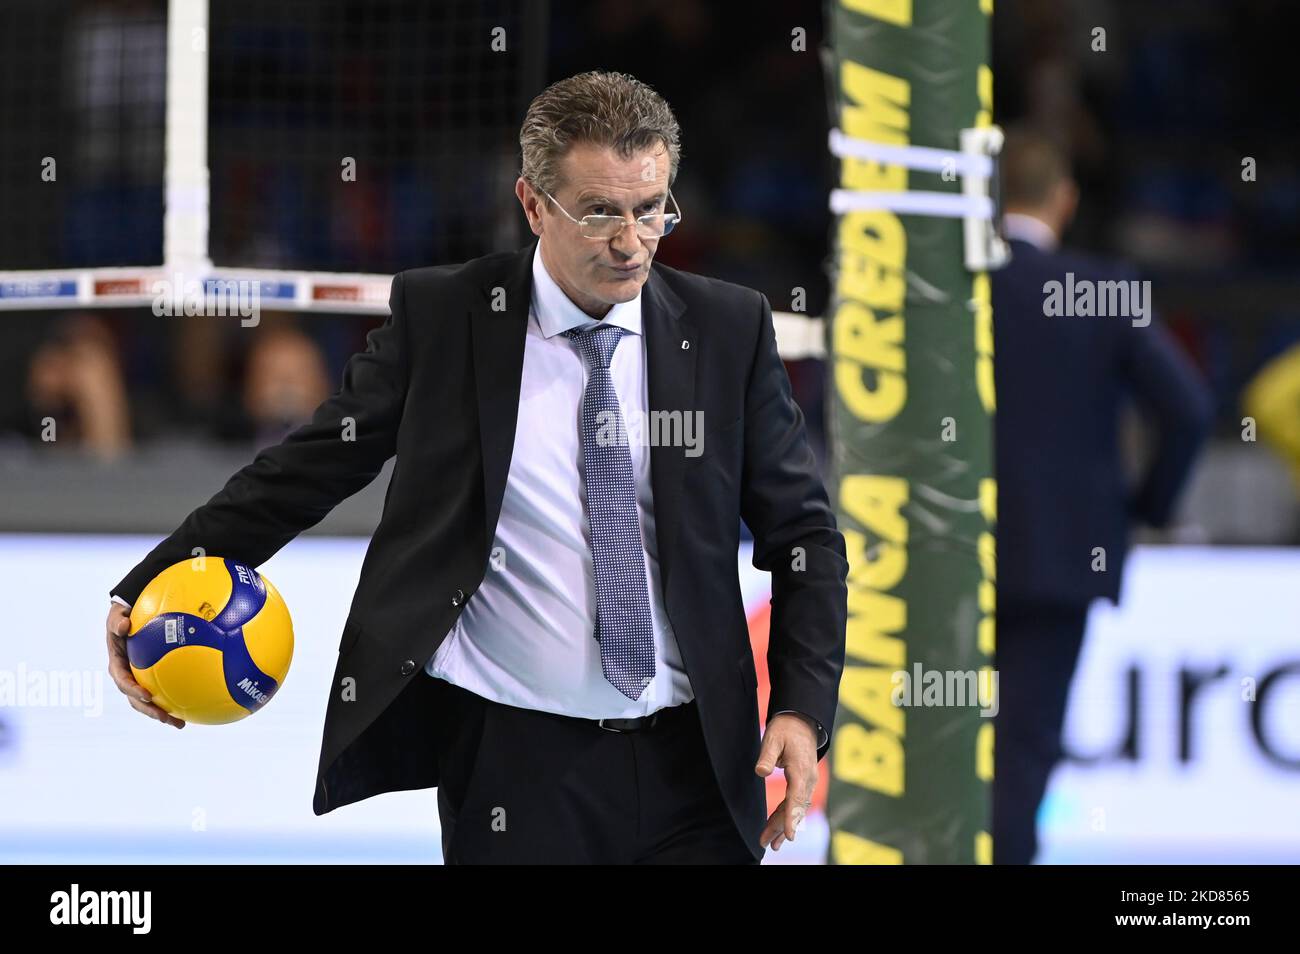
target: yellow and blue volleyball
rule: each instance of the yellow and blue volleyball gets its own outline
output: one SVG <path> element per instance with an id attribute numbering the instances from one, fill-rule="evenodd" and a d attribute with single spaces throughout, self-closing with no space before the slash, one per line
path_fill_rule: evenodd
<path id="1" fill-rule="evenodd" d="M 177 718 L 202 724 L 224 724 L 239 720 L 265 707 L 284 681 L 292 658 L 293 636 L 290 614 L 282 598 L 271 582 L 251 567 L 231 559 L 204 557 L 179 562 L 157 575 L 136 599 L 131 611 L 131 631 L 126 641 L 129 663 L 137 682 L 152 694 L 152 701 Z"/>

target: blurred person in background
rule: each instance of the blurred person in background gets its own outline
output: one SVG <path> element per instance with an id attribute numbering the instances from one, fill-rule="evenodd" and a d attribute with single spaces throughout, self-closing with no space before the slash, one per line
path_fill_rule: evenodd
<path id="1" fill-rule="evenodd" d="M 113 336 L 100 316 L 86 312 L 72 313 L 56 323 L 49 337 L 38 346 L 27 366 L 20 431 L 34 443 L 78 448 L 104 460 L 117 459 L 131 447 L 130 414 L 124 380 Z"/>
<path id="2" fill-rule="evenodd" d="M 1079 195 L 1065 156 L 1049 138 L 1024 128 L 1009 131 L 1002 159 L 1005 229 L 1014 255 L 1008 267 L 992 274 L 997 408 L 995 427 L 999 564 L 996 662 L 1000 696 L 996 727 L 993 826 L 995 863 L 1028 864 L 1037 852 L 1036 816 L 1052 770 L 1062 756 L 1061 737 L 1068 691 L 1081 647 L 1089 606 L 1098 597 L 1118 603 L 1131 523 L 1165 528 L 1211 422 L 1211 400 L 1200 376 L 1160 324 L 1137 322 L 1129 315 L 1063 317 L 1047 306 L 1051 282 L 1072 289 L 1136 280 L 1133 269 L 1061 249 L 1060 242 L 1075 213 Z M 1121 413 L 1129 396 L 1135 397 L 1156 446 L 1135 487 L 1128 482 L 1121 452 Z"/>
<path id="3" fill-rule="evenodd" d="M 250 442 L 260 447 L 279 442 L 294 429 L 310 420 L 313 412 L 332 392 L 331 380 L 323 352 L 311 337 L 293 324 L 276 324 L 268 321 L 254 338 L 248 353 L 237 399 L 229 402 L 215 414 L 214 431 L 223 440 Z"/>
<path id="4" fill-rule="evenodd" d="M 260 445 L 279 442 L 293 429 L 310 420 L 313 412 L 330 394 L 332 389 L 322 352 L 312 339 L 297 328 L 280 328 L 259 336 L 250 356 L 243 392 L 243 408 L 251 427 L 253 440 Z"/>

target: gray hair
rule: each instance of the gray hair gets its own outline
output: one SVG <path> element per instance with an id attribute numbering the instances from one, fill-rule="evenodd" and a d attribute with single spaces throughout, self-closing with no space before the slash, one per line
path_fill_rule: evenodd
<path id="1" fill-rule="evenodd" d="M 680 156 L 680 127 L 668 103 L 653 89 L 630 75 L 616 72 L 590 71 L 552 83 L 530 103 L 519 134 L 522 157 L 521 176 L 537 190 L 553 193 L 562 185 L 560 162 L 574 144 L 583 143 L 612 148 L 625 160 L 640 152 L 654 150 L 661 142 L 669 156 L 669 187 L 676 178 Z"/>

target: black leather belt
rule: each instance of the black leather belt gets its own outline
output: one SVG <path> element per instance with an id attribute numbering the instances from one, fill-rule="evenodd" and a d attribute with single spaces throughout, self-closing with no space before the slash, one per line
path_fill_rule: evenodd
<path id="1" fill-rule="evenodd" d="M 688 702 L 670 707 L 666 707 L 644 716 L 621 718 L 604 718 L 593 720 L 599 727 L 608 731 L 619 732 L 633 732 L 648 729 L 665 723 L 676 716 L 685 713 L 688 707 L 694 705 L 695 699 Z"/>

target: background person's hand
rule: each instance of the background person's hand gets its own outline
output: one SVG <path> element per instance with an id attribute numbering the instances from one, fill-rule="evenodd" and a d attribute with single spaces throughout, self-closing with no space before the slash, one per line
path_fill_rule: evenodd
<path id="1" fill-rule="evenodd" d="M 119 689 L 127 698 L 132 708 L 161 722 L 173 725 L 177 728 L 183 728 L 186 722 L 173 716 L 152 702 L 150 693 L 136 681 L 131 671 L 126 649 L 126 638 L 131 629 L 128 609 L 118 602 L 111 602 L 106 625 L 110 676 Z"/>
<path id="2" fill-rule="evenodd" d="M 811 804 L 818 778 L 817 757 L 817 731 L 811 718 L 795 713 L 780 713 L 768 722 L 764 735 L 759 759 L 755 766 L 756 774 L 767 778 L 777 766 L 783 768 L 786 781 L 786 796 L 770 817 L 760 837 L 760 846 L 777 851 L 786 840 L 792 841 Z"/>

